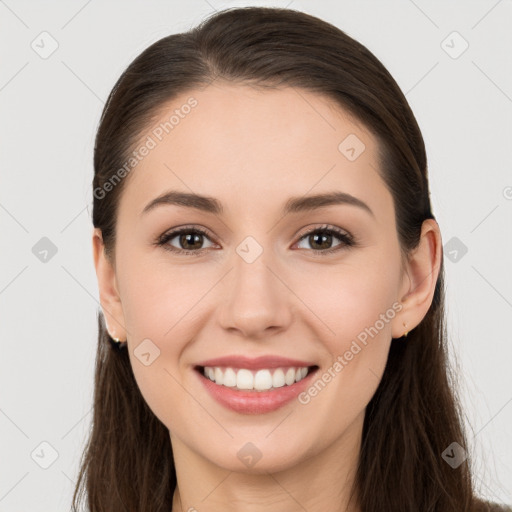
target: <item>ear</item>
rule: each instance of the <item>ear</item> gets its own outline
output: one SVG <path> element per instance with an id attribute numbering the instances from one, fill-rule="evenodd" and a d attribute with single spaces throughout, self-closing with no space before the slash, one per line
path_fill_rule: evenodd
<path id="1" fill-rule="evenodd" d="M 92 236 L 93 252 L 94 262 L 98 283 L 100 302 L 107 325 L 107 330 L 112 338 L 117 338 L 121 341 L 126 341 L 127 336 L 126 334 L 125 321 L 120 298 L 118 290 L 114 266 L 106 255 L 100 228 L 94 228 Z"/>
<path id="2" fill-rule="evenodd" d="M 442 255 L 442 241 L 439 227 L 435 219 L 428 219 L 423 222 L 421 232 L 419 245 L 411 254 L 406 265 L 406 274 L 408 278 L 404 280 L 401 292 L 403 307 L 398 318 L 398 323 L 393 328 L 393 338 L 401 338 L 405 332 L 410 331 L 416 327 L 426 315 L 431 305 L 440 268 Z"/>

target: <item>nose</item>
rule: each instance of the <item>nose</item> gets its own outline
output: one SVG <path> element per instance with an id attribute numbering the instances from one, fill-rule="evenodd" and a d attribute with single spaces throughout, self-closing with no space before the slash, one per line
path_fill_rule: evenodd
<path id="1" fill-rule="evenodd" d="M 287 286 L 285 276 L 280 274 L 279 265 L 268 261 L 265 250 L 255 261 L 249 263 L 237 254 L 233 259 L 233 268 L 225 278 L 221 292 L 224 296 L 218 311 L 220 324 L 225 330 L 230 331 L 248 339 L 261 339 L 270 334 L 274 334 L 288 328 L 292 317 L 292 306 L 293 294 Z"/>

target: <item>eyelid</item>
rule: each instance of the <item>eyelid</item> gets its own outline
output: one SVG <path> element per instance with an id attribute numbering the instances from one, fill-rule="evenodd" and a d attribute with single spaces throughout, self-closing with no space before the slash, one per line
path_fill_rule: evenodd
<path id="1" fill-rule="evenodd" d="M 328 224 L 322 224 L 322 225 L 315 227 L 308 226 L 300 230 L 295 236 L 300 240 L 305 236 L 314 233 L 318 231 L 332 231 L 340 235 L 345 235 L 350 238 L 353 238 L 351 234 L 347 231 L 341 228 Z"/>

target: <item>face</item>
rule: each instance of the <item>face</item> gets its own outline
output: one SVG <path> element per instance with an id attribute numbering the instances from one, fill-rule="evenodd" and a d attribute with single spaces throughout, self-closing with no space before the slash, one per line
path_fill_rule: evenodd
<path id="1" fill-rule="evenodd" d="M 402 272 L 392 197 L 378 173 L 377 139 L 326 98 L 307 91 L 288 88 L 263 91 L 240 85 L 216 84 L 184 94 L 163 107 L 159 119 L 141 138 L 141 144 L 150 137 L 155 143 L 127 178 L 118 209 L 114 287 L 119 303 L 109 303 L 107 321 L 117 335 L 127 339 L 131 365 L 142 394 L 155 415 L 168 427 L 173 445 L 183 446 L 212 465 L 236 471 L 284 470 L 326 450 L 354 441 L 361 429 L 365 408 L 375 392 L 383 373 L 392 337 L 401 337 L 404 331 L 399 302 L 409 286 Z M 174 203 L 170 197 L 148 205 L 170 191 L 212 197 L 220 206 L 216 212 Z M 217 362 L 211 376 L 227 379 L 223 386 L 204 377 L 198 367 L 213 359 L 242 356 L 249 359 Z M 357 199 L 339 202 L 307 202 L 311 196 L 342 193 Z M 181 114 L 171 130 L 154 129 L 167 121 L 177 108 Z M 273 385 L 271 391 L 237 390 L 232 379 L 242 388 L 256 381 L 261 389 Z M 298 372 L 289 368 L 309 367 L 307 377 L 292 385 Z M 246 454 L 262 457 L 253 468 L 243 462 Z M 182 108 L 192 96 L 197 102 L 194 107 Z M 293 200 L 296 207 L 286 211 Z M 171 233 L 184 227 L 184 233 Z"/>

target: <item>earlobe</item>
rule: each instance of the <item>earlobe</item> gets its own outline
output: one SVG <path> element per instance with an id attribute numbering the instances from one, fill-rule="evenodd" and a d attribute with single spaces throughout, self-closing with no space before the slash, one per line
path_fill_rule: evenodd
<path id="1" fill-rule="evenodd" d="M 106 255 L 101 230 L 98 228 L 94 228 L 92 236 L 93 256 L 99 291 L 100 301 L 109 334 L 113 339 L 126 340 L 126 332 L 124 316 L 120 297 L 117 285 L 116 275 L 114 267 L 112 263 Z"/>
<path id="2" fill-rule="evenodd" d="M 408 259 L 406 271 L 409 283 L 409 287 L 401 302 L 404 306 L 401 312 L 400 326 L 404 321 L 407 327 L 404 331 L 411 331 L 422 321 L 431 306 L 439 273 L 442 255 L 442 243 L 440 229 L 435 219 L 427 219 L 422 223 L 421 236 L 419 245 L 411 254 Z"/>

